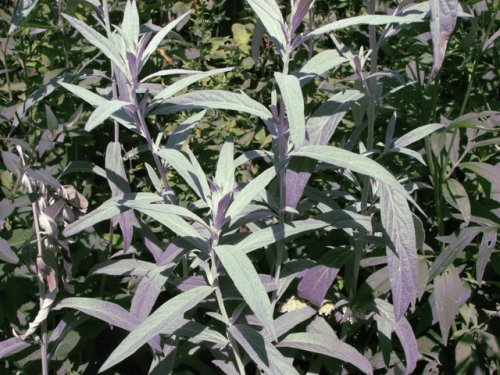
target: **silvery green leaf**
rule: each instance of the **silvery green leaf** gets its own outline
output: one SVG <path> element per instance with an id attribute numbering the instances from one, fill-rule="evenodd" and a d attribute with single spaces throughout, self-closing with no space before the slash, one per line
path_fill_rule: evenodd
<path id="1" fill-rule="evenodd" d="M 31 346 L 32 344 L 23 340 L 18 337 L 14 337 L 1 341 L 0 342 L 0 359 L 3 359 L 7 357 L 15 354 Z"/>
<path id="2" fill-rule="evenodd" d="M 186 120 L 176 127 L 172 133 L 169 137 L 166 144 L 166 148 L 171 148 L 179 150 L 181 149 L 184 142 L 186 141 L 190 134 L 192 129 L 202 120 L 206 113 L 206 109 L 191 116 Z"/>
<path id="3" fill-rule="evenodd" d="M 275 321 L 276 332 L 279 337 L 287 333 L 295 327 L 313 316 L 317 314 L 317 310 L 307 305 L 303 307 L 296 310 L 289 311 L 284 314 L 280 315 Z"/>
<path id="4" fill-rule="evenodd" d="M 112 192 L 112 196 L 117 196 L 121 194 L 127 193 L 131 193 L 129 184 L 124 165 L 121 154 L 121 144 L 116 142 L 109 142 L 106 150 L 105 165 L 107 178 Z"/>
<path id="5" fill-rule="evenodd" d="M 15 154 L 9 151 L 2 151 L 1 154 L 3 163 L 8 170 L 16 175 L 18 175 L 19 174 L 21 169 L 20 165 L 20 157 Z"/>
<path id="6" fill-rule="evenodd" d="M 168 69 L 166 70 L 161 70 L 153 73 L 143 78 L 140 82 L 145 82 L 153 78 L 158 77 L 174 75 L 179 75 L 198 74 L 203 72 L 197 70 L 179 69 Z"/>
<path id="7" fill-rule="evenodd" d="M 432 300 L 434 307 L 433 311 L 437 316 L 433 317 L 438 319 L 444 346 L 447 345 L 449 330 L 457 315 L 461 306 L 469 299 L 471 292 L 470 288 L 460 278 L 459 272 L 455 267 L 451 266 L 446 269 L 444 273 L 436 277 L 434 281 L 434 288 Z"/>
<path id="8" fill-rule="evenodd" d="M 353 347 L 341 341 L 333 334 L 329 334 L 330 332 L 321 333 L 311 332 L 304 332 L 302 333 L 292 333 L 285 337 L 277 346 L 280 347 L 285 347 L 308 351 L 314 353 L 326 355 L 338 359 L 351 364 L 355 366 L 366 374 L 373 374 L 373 370 L 369 361 Z"/>
<path id="9" fill-rule="evenodd" d="M 418 266 L 416 240 L 413 218 L 412 214 L 405 196 L 399 192 L 385 186 L 386 185 L 380 185 L 380 199 L 381 221 L 384 228 L 392 244 L 386 247 L 386 250 L 391 288 L 395 315 L 398 320 L 402 317 L 411 303 L 414 303 L 418 294 Z"/>
<path id="10" fill-rule="evenodd" d="M 150 316 L 134 329 L 129 334 L 115 349 L 98 371 L 103 372 L 120 362 L 134 353 L 143 345 L 160 332 L 166 334 L 170 334 L 183 325 L 185 321 L 184 314 L 195 307 L 214 291 L 212 287 L 202 286 L 177 295 L 166 302 L 151 314 Z"/>
<path id="11" fill-rule="evenodd" d="M 159 178 L 154 169 L 150 164 L 146 163 L 145 162 L 145 166 L 149 177 L 154 186 L 156 191 L 159 193 L 161 193 L 163 189 L 162 183 Z"/>
<path id="12" fill-rule="evenodd" d="M 468 227 L 462 229 L 458 235 L 445 248 L 439 255 L 435 260 L 431 267 L 429 271 L 429 281 L 433 280 L 437 275 L 441 274 L 456 258 L 460 253 L 464 249 L 471 244 L 471 243 L 477 235 L 485 230 L 485 228 L 479 227 Z"/>
<path id="13" fill-rule="evenodd" d="M 215 182 L 223 192 L 223 196 L 227 193 L 232 192 L 234 187 L 234 174 L 235 170 L 234 161 L 234 146 L 232 140 L 227 140 L 223 145 L 218 158 L 217 167 L 215 177 Z"/>
<path id="14" fill-rule="evenodd" d="M 88 119 L 85 125 L 85 130 L 89 132 L 91 131 L 107 119 L 116 112 L 132 104 L 127 102 L 115 100 L 112 100 L 102 104 L 97 107 Z"/>
<path id="15" fill-rule="evenodd" d="M 159 104 L 168 99 L 190 85 L 201 80 L 209 77 L 215 75 L 224 73 L 233 70 L 233 68 L 221 68 L 195 74 L 189 75 L 176 81 L 167 87 L 154 97 L 152 101 L 150 106 L 153 107 Z"/>
<path id="16" fill-rule="evenodd" d="M 248 184 L 238 193 L 235 196 L 233 202 L 228 209 L 226 215 L 229 218 L 234 218 L 256 197 L 263 191 L 264 191 L 267 185 L 273 180 L 276 175 L 276 167 L 271 167 L 261 173 Z"/>
<path id="17" fill-rule="evenodd" d="M 277 224 L 254 232 L 238 243 L 238 248 L 247 253 L 275 243 L 286 238 L 309 231 L 323 228 L 331 226 L 335 228 L 355 228 L 359 230 L 365 230 L 371 227 L 371 217 L 361 215 L 345 210 L 336 210 L 328 213 L 319 215 L 315 218 L 294 221 L 289 224 Z"/>
<path id="18" fill-rule="evenodd" d="M 271 304 L 266 291 L 252 263 L 246 254 L 239 247 L 223 245 L 215 248 L 216 253 L 226 271 L 233 282 L 236 288 L 243 297 L 248 306 L 252 309 L 258 319 L 271 335 L 272 339 L 277 339 L 275 331 Z"/>
<path id="19" fill-rule="evenodd" d="M 53 307 L 54 310 L 59 310 L 65 308 L 75 309 L 101 320 L 109 324 L 129 331 L 135 328 L 135 327 L 140 321 L 119 305 L 110 302 L 92 298 L 80 297 L 70 297 L 62 300 Z"/>
<path id="20" fill-rule="evenodd" d="M 280 90 L 283 101 L 284 101 L 290 130 L 290 137 L 296 151 L 303 145 L 305 137 L 304 101 L 299 81 L 295 76 L 287 75 L 277 72 L 275 74 L 275 78 Z"/>
<path id="21" fill-rule="evenodd" d="M 106 104 L 108 101 L 107 99 L 88 90 L 82 87 L 64 82 L 60 82 L 59 84 L 66 89 L 76 96 L 82 99 L 93 106 L 98 107 Z M 117 121 L 128 129 L 138 132 L 137 131 L 135 123 L 131 118 L 126 112 L 122 110 L 117 110 L 119 111 L 115 114 L 110 117 Z"/>
<path id="22" fill-rule="evenodd" d="M 294 73 L 299 79 L 302 87 L 312 80 L 324 73 L 348 61 L 345 57 L 340 56 L 340 54 L 335 50 L 326 50 L 319 53 L 314 56 L 303 65 L 298 72 Z"/>
<path id="23" fill-rule="evenodd" d="M 391 173 L 379 164 L 367 157 L 345 150 L 332 146 L 313 145 L 304 146 L 299 150 L 292 153 L 291 156 L 302 156 L 311 158 L 359 173 L 369 176 L 401 193 L 408 198 L 410 198 L 406 191 Z"/>
<path id="24" fill-rule="evenodd" d="M 110 59 L 115 65 L 126 77 L 131 78 L 130 72 L 126 63 L 120 55 L 120 53 L 116 45 L 111 41 L 93 29 L 85 23 L 75 18 L 65 14 L 61 15 L 91 43 Z"/>
<path id="25" fill-rule="evenodd" d="M 479 247 L 479 252 L 478 257 L 476 263 L 476 279 L 479 285 L 481 285 L 485 268 L 489 261 L 489 260 L 497 241 L 497 230 L 493 230 L 485 233 L 483 235 L 481 243 Z"/>
<path id="26" fill-rule="evenodd" d="M 292 0 L 291 3 L 292 7 L 292 11 L 290 16 L 291 20 L 290 27 L 290 32 L 292 36 L 298 27 L 302 22 L 304 18 L 307 13 L 311 8 L 315 0 Z"/>
<path id="27" fill-rule="evenodd" d="M 426 166 L 427 165 L 421 154 L 418 152 L 408 148 L 394 148 L 387 151 L 390 152 L 395 152 L 409 156 L 415 159 L 421 163 L 421 164 Z"/>
<path id="28" fill-rule="evenodd" d="M 463 162 L 459 164 L 459 168 L 469 170 L 482 177 L 491 183 L 493 188 L 493 192 L 499 193 L 500 189 L 500 175 L 497 167 L 484 162 Z"/>
<path id="29" fill-rule="evenodd" d="M 179 17 L 171 22 L 159 31 L 148 44 L 141 58 L 141 66 L 144 66 L 152 54 L 157 48 L 161 42 L 166 36 L 172 30 L 185 19 L 189 16 L 191 12 L 189 11 Z"/>
<path id="30" fill-rule="evenodd" d="M 19 262 L 19 258 L 18 258 L 17 254 L 12 251 L 10 246 L 8 242 L 2 238 L 0 238 L 0 261 L 4 261 L 9 263 L 16 264 Z"/>
<path id="31" fill-rule="evenodd" d="M 411 326 L 406 317 L 396 320 L 393 311 L 393 306 L 386 301 L 376 298 L 375 300 L 375 304 L 377 311 L 375 319 L 377 320 L 377 325 L 380 324 L 388 328 L 388 334 L 383 333 L 390 341 L 391 337 L 391 333 L 395 332 L 403 348 L 405 354 L 406 364 L 405 374 L 411 374 L 415 369 L 420 355 L 416 338 Z"/>
<path id="32" fill-rule="evenodd" d="M 227 338 L 223 335 L 217 331 L 197 322 L 193 321 L 187 321 L 184 325 L 175 331 L 176 334 L 188 338 L 188 341 L 198 344 L 202 342 L 207 342 L 215 344 L 221 347 L 226 346 L 229 342 Z"/>
<path id="33" fill-rule="evenodd" d="M 207 197 L 206 193 L 210 191 L 206 181 L 205 175 L 200 176 L 197 174 L 193 173 L 194 169 L 195 169 L 192 164 L 180 151 L 173 149 L 162 149 L 158 151 L 158 155 L 177 171 L 184 180 L 194 191 L 198 196 L 200 198 L 206 201 Z"/>
<path id="34" fill-rule="evenodd" d="M 318 28 L 307 34 L 301 38 L 298 38 L 294 43 L 294 47 L 301 44 L 310 39 L 319 37 L 323 35 L 343 28 L 364 25 L 382 25 L 394 23 L 399 25 L 423 21 L 425 15 L 419 13 L 415 14 L 409 14 L 405 16 L 374 15 L 366 15 L 351 17 L 336 21 Z"/>
<path id="35" fill-rule="evenodd" d="M 137 46 L 139 41 L 140 27 L 140 23 L 139 16 L 136 3 L 136 0 L 127 0 L 124 12 L 122 27 L 123 32 L 129 42 L 133 47 Z"/>
<path id="36" fill-rule="evenodd" d="M 228 331 L 236 340 L 250 357 L 258 366 L 262 370 L 266 373 L 280 375 L 299 375 L 297 371 L 292 365 L 290 361 L 280 353 L 276 347 L 266 340 L 262 334 L 249 326 L 241 324 L 236 324 L 229 327 Z"/>
<path id="37" fill-rule="evenodd" d="M 419 127 L 409 132 L 395 140 L 393 144 L 394 148 L 403 148 L 420 140 L 424 138 L 430 134 L 436 131 L 445 127 L 443 124 L 439 124 L 430 124 Z"/>
<path id="38" fill-rule="evenodd" d="M 471 219 L 471 204 L 466 190 L 462 184 L 458 180 L 451 178 L 447 178 L 443 184 L 442 188 L 444 197 L 448 203 L 460 211 L 461 214 L 466 225 L 468 225 Z"/>
<path id="39" fill-rule="evenodd" d="M 197 176 L 202 190 L 203 195 L 202 199 L 206 202 L 208 201 L 208 197 L 211 191 L 207 180 L 204 172 L 197 158 L 191 150 L 191 149 L 187 147 L 186 152 L 193 167 L 191 173 Z"/>
<path id="40" fill-rule="evenodd" d="M 58 177 L 58 179 L 67 174 L 74 173 L 79 173 L 84 172 L 89 173 L 93 173 L 101 177 L 106 178 L 106 173 L 104 169 L 91 162 L 83 161 L 71 161 L 61 173 Z"/>
<path id="41" fill-rule="evenodd" d="M 148 317 L 152 310 L 157 300 L 159 295 L 169 276 L 168 269 L 158 267 L 155 271 L 147 273 L 141 280 L 135 291 L 131 302 L 130 313 L 139 318 L 140 322 Z M 172 264 L 171 268 L 173 268 Z"/>
<path id="42" fill-rule="evenodd" d="M 136 276 L 143 276 L 148 273 L 155 272 L 160 269 L 160 270 L 164 270 L 166 266 L 160 267 L 153 263 L 139 260 L 137 259 L 120 259 L 118 260 L 114 259 L 99 264 L 94 267 L 89 271 L 89 275 L 100 274 L 119 276 L 129 275 Z"/>
<path id="43" fill-rule="evenodd" d="M 24 22 L 32 11 L 36 6 L 38 4 L 38 0 L 20 0 L 16 2 L 16 6 L 13 17 L 11 21 L 9 29 L 7 35 L 12 35 L 17 28 Z"/>
<path id="44" fill-rule="evenodd" d="M 245 152 L 238 157 L 234 162 L 235 163 L 235 167 L 238 167 L 248 162 L 249 161 L 259 158 L 268 158 L 269 160 L 273 160 L 274 156 L 275 155 L 271 152 L 264 150 L 251 150 Z"/>
<path id="45" fill-rule="evenodd" d="M 266 107 L 243 93 L 237 93 L 220 90 L 199 90 L 174 97 L 155 107 L 150 114 L 165 114 L 194 109 L 218 109 L 231 110 L 248 113 L 259 117 L 265 121 L 272 119 L 272 114 Z"/>
<path id="46" fill-rule="evenodd" d="M 162 199 L 158 195 L 146 193 L 130 193 L 111 198 L 89 213 L 81 217 L 76 221 L 68 225 L 63 231 L 63 235 L 67 237 L 71 236 L 100 222 L 106 220 L 108 220 L 126 210 L 127 208 L 117 202 L 131 200 L 149 203 L 160 201 Z"/>
<path id="47" fill-rule="evenodd" d="M 261 21 L 276 47 L 279 53 L 283 54 L 285 50 L 288 46 L 286 25 L 280 10 L 275 0 L 247 0 L 247 1 L 257 15 L 258 19 Z"/>
<path id="48" fill-rule="evenodd" d="M 431 17 L 430 24 L 433 46 L 433 64 L 430 77 L 433 79 L 440 69 L 445 56 L 448 41 L 455 27 L 458 11 L 458 0 L 429 0 Z"/>

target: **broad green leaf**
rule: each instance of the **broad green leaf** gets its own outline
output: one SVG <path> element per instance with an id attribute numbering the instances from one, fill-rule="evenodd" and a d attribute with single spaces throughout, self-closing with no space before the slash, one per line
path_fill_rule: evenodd
<path id="1" fill-rule="evenodd" d="M 85 23 L 77 19 L 65 14 L 61 15 L 92 44 L 108 57 L 125 76 L 131 79 L 130 71 L 129 70 L 127 64 L 121 56 L 119 51 L 115 45 L 108 39 L 93 29 Z"/>
<path id="2" fill-rule="evenodd" d="M 252 263 L 246 254 L 237 247 L 221 245 L 215 249 L 217 255 L 232 281 L 237 289 L 243 297 L 245 301 L 255 314 L 259 320 L 271 335 L 273 339 L 277 339 L 274 327 L 273 315 L 270 301 L 266 291 Z"/>
<path id="3" fill-rule="evenodd" d="M 394 148 L 403 148 L 420 140 L 424 138 L 430 134 L 440 129 L 444 128 L 444 125 L 440 124 L 429 124 L 417 128 L 411 131 L 400 137 L 394 141 Z"/>
<path id="4" fill-rule="evenodd" d="M 443 274 L 436 277 L 434 281 L 434 289 L 432 297 L 432 302 L 434 306 L 433 312 L 438 316 L 433 316 L 438 319 L 444 346 L 447 345 L 449 330 L 457 315 L 461 306 L 469 299 L 471 292 L 470 288 L 461 280 L 458 270 L 452 266 L 447 268 Z"/>
<path id="5" fill-rule="evenodd" d="M 461 183 L 455 179 L 449 177 L 443 184 L 443 195 L 447 202 L 454 207 L 459 210 L 462 215 L 464 221 L 467 226 L 471 219 L 471 204 L 467 192 Z"/>
<path id="6" fill-rule="evenodd" d="M 317 54 L 305 63 L 302 67 L 295 75 L 299 78 L 301 87 L 305 85 L 312 80 L 324 73 L 348 61 L 345 57 L 340 56 L 340 54 L 335 50 L 326 50 Z"/>
<path id="7" fill-rule="evenodd" d="M 450 243 L 446 247 L 439 255 L 434 262 L 431 267 L 429 271 L 429 281 L 433 280 L 437 275 L 441 274 L 456 258 L 460 253 L 463 250 L 468 246 L 469 246 L 476 236 L 480 233 L 487 230 L 482 227 L 468 227 L 461 230 L 457 237 Z"/>
<path id="8" fill-rule="evenodd" d="M 279 87 L 285 105 L 289 126 L 291 139 L 295 150 L 298 150 L 303 145 L 305 137 L 304 101 L 299 81 L 296 77 L 276 72 L 275 74 L 275 78 Z"/>
<path id="9" fill-rule="evenodd" d="M 140 25 L 139 15 L 137 9 L 136 0 L 128 0 L 125 7 L 122 25 L 122 29 L 128 41 L 131 46 L 136 47 L 139 41 Z"/>
<path id="10" fill-rule="evenodd" d="M 382 185 L 380 188 L 380 200 L 381 222 L 392 244 L 386 247 L 389 274 L 395 315 L 397 320 L 403 317 L 409 305 L 415 301 L 418 294 L 418 268 L 417 251 L 415 231 L 412 213 L 409 208 L 406 198 L 400 192 Z"/>
<path id="11" fill-rule="evenodd" d="M 259 117 L 265 121 L 272 119 L 272 114 L 266 107 L 243 93 L 237 93 L 220 90 L 199 90 L 174 97 L 169 99 L 163 103 L 153 108 L 150 114 L 165 114 L 194 109 L 218 109 L 231 110 L 248 113 Z"/>
<path id="12" fill-rule="evenodd" d="M 497 239 L 497 230 L 491 230 L 493 231 L 483 233 L 482 241 L 479 247 L 479 252 L 478 257 L 476 263 L 476 279 L 479 285 L 483 284 L 482 283 L 484 271 L 489 261 L 491 255 L 496 245 Z"/>
<path id="13" fill-rule="evenodd" d="M 263 192 L 269 183 L 273 180 L 276 175 L 276 167 L 271 167 L 261 173 L 248 184 L 238 193 L 235 196 L 233 202 L 228 209 L 226 216 L 230 218 L 234 218 L 240 214 L 250 202 L 262 192 Z"/>
<path id="14" fill-rule="evenodd" d="M 278 347 L 285 347 L 308 351 L 314 353 L 326 355 L 343 361 L 355 366 L 366 374 L 373 374 L 373 370 L 369 361 L 353 347 L 341 341 L 335 336 L 329 334 L 304 332 L 305 333 L 293 333 L 286 336 L 278 345 Z"/>
<path id="15" fill-rule="evenodd" d="M 246 253 L 271 245 L 283 239 L 309 231 L 323 228 L 331 226 L 335 228 L 355 228 L 359 230 L 365 230 L 371 227 L 371 217 L 360 215 L 350 211 L 345 210 L 337 210 L 325 214 L 321 214 L 314 218 L 303 220 L 294 221 L 289 224 L 278 224 L 257 231 L 252 233 L 243 240 L 238 243 L 238 248 L 242 251 Z"/>
<path id="16" fill-rule="evenodd" d="M 149 43 L 144 52 L 141 59 L 141 66 L 144 66 L 152 54 L 154 53 L 161 42 L 166 36 L 172 30 L 185 19 L 189 16 L 191 12 L 189 11 L 179 17 L 171 22 L 158 32 Z"/>
<path id="17" fill-rule="evenodd" d="M 433 64 L 431 74 L 431 79 L 433 79 L 440 69 L 445 56 L 446 48 L 450 37 L 455 27 L 458 11 L 458 0 L 430 0 L 429 2 L 431 15 L 430 24 L 433 48 Z"/>
<path id="18" fill-rule="evenodd" d="M 0 261 L 9 262 L 7 263 L 17 264 L 19 261 L 17 254 L 12 251 L 10 246 L 8 242 L 0 237 Z"/>
<path id="19" fill-rule="evenodd" d="M 262 22 L 277 49 L 280 54 L 283 54 L 288 45 L 286 33 L 286 28 L 284 20 L 280 10 L 275 0 L 247 0 L 247 1 L 257 15 L 258 19 Z"/>
<path id="20" fill-rule="evenodd" d="M 195 307 L 208 296 L 213 292 L 213 288 L 205 286 L 201 286 L 180 294 L 174 297 L 166 302 L 156 310 L 145 320 L 132 331 L 115 349 L 98 371 L 103 372 L 120 362 L 134 353 L 143 345 L 160 332 L 166 334 L 170 334 L 182 326 L 185 321 L 184 316 L 185 313 Z"/>
<path id="21" fill-rule="evenodd" d="M 210 71 L 193 74 L 178 80 L 168 86 L 153 98 L 151 105 L 153 107 L 158 104 L 160 104 L 164 101 L 168 99 L 190 85 L 201 80 L 209 77 L 215 75 L 224 73 L 233 70 L 233 68 L 223 68 L 219 69 L 215 69 Z"/>
<path id="22" fill-rule="evenodd" d="M 210 190 L 204 174 L 194 173 L 195 169 L 193 165 L 180 151 L 173 149 L 163 149 L 158 151 L 158 155 L 177 171 L 184 180 L 194 191 L 200 199 L 207 200 L 207 195 Z"/>
<path id="23" fill-rule="evenodd" d="M 123 101 L 114 100 L 112 101 L 108 101 L 98 106 L 91 115 L 88 119 L 85 125 L 85 130 L 89 132 L 91 131 L 107 119 L 116 112 L 131 104 Z"/>
<path id="24" fill-rule="evenodd" d="M 218 157 L 217 166 L 215 177 L 215 182 L 219 187 L 222 191 L 224 196 L 227 193 L 232 192 L 234 187 L 234 173 L 235 169 L 234 162 L 234 146 L 232 140 L 227 140 L 223 145 Z"/>
<path id="25" fill-rule="evenodd" d="M 59 310 L 65 308 L 75 309 L 101 320 L 109 324 L 129 331 L 135 328 L 140 321 L 122 307 L 116 304 L 110 302 L 92 298 L 78 297 L 70 297 L 62 300 L 53 307 L 54 310 Z"/>

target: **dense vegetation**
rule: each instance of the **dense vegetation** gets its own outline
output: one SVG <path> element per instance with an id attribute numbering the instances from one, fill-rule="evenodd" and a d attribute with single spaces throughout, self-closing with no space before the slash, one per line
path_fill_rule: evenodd
<path id="1" fill-rule="evenodd" d="M 427 1 L 267 0 L 108 0 L 5 0 L 0 10 L 0 99 L 0 374 L 233 374 L 400 374 L 497 374 L 500 360 L 498 345 L 500 256 L 496 247 L 500 211 L 499 146 L 499 1 Z"/>

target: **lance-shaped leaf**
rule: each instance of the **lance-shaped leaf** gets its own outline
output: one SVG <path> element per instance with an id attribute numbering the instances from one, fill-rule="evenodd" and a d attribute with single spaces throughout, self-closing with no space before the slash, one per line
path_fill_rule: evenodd
<path id="1" fill-rule="evenodd" d="M 105 98 L 100 96 L 82 87 L 64 82 L 60 82 L 59 84 L 66 89 L 76 96 L 82 99 L 96 108 L 101 106 L 105 106 L 110 102 Z M 137 128 L 132 118 L 123 109 L 119 109 L 110 114 L 112 119 L 118 122 L 128 129 L 137 132 Z"/>
<path id="2" fill-rule="evenodd" d="M 291 18 L 290 30 L 290 34 L 293 35 L 298 27 L 301 23 L 307 13 L 311 8 L 315 0 L 292 0 L 291 3 L 292 7 L 292 11 L 290 16 Z"/>
<path id="3" fill-rule="evenodd" d="M 89 132 L 91 131 L 106 120 L 112 115 L 116 112 L 131 104 L 126 102 L 117 100 L 109 101 L 98 106 L 91 115 L 88 119 L 85 125 L 85 130 Z"/>
<path id="4" fill-rule="evenodd" d="M 443 184 L 442 189 L 445 200 L 452 206 L 459 210 L 462 215 L 464 221 L 467 226 L 471 219 L 471 204 L 467 192 L 462 184 L 457 180 L 452 178 L 448 178 Z"/>
<path id="5" fill-rule="evenodd" d="M 294 48 L 312 38 L 316 38 L 328 33 L 344 28 L 348 27 L 364 25 L 381 25 L 394 23 L 397 24 L 406 24 L 416 22 L 422 22 L 425 16 L 425 13 L 416 13 L 403 16 L 375 15 L 365 15 L 348 18 L 333 22 L 316 29 L 302 37 L 296 39 L 293 44 Z"/>
<path id="6" fill-rule="evenodd" d="M 254 362 L 258 365 L 260 369 L 269 374 L 297 375 L 299 374 L 295 368 L 289 362 L 270 342 L 266 341 L 262 334 L 249 326 L 241 324 L 237 324 L 229 327 L 228 331 L 232 335 Z"/>
<path id="7" fill-rule="evenodd" d="M 110 199 L 88 214 L 81 217 L 76 221 L 70 224 L 64 229 L 63 234 L 67 237 L 73 235 L 98 223 L 102 221 L 110 219 L 124 211 L 127 208 L 118 202 L 122 201 L 123 202 L 131 200 L 138 202 L 142 202 L 149 203 L 161 201 L 161 197 L 157 195 L 149 193 L 131 193 L 129 194 L 124 194 Z"/>
<path id="8" fill-rule="evenodd" d="M 118 47 L 111 41 L 93 29 L 85 23 L 77 19 L 65 14 L 61 15 L 92 44 L 96 47 L 111 60 L 120 71 L 131 80 L 131 75 L 126 62 L 120 55 Z"/>
<path id="9" fill-rule="evenodd" d="M 430 124 L 419 127 L 407 133 L 395 140 L 393 146 L 398 149 L 407 147 L 407 146 L 416 142 L 424 138 L 434 132 L 445 127 L 443 124 L 439 124 L 435 123 L 436 124 Z"/>
<path id="10" fill-rule="evenodd" d="M 122 25 L 121 28 L 128 41 L 131 46 L 137 46 L 139 41 L 140 27 L 140 23 L 139 16 L 136 3 L 136 0 L 127 0 L 125 7 Z"/>
<path id="11" fill-rule="evenodd" d="M 435 277 L 445 270 L 466 247 L 469 246 L 476 236 L 486 229 L 482 227 L 468 227 L 461 230 L 457 237 L 445 247 L 445 248 L 436 259 L 432 265 L 429 271 L 429 281 L 433 280 Z"/>
<path id="12" fill-rule="evenodd" d="M 375 318 L 380 332 L 383 325 L 388 327 L 386 339 L 391 340 L 391 332 L 395 332 L 404 350 L 406 361 L 406 367 L 405 374 L 410 374 L 415 370 L 418 359 L 420 355 L 416 338 L 411 326 L 406 317 L 396 320 L 391 304 L 383 300 L 377 298 L 375 300 L 375 304 L 377 311 Z"/>
<path id="13" fill-rule="evenodd" d="M 171 22 L 159 31 L 153 38 L 149 43 L 143 53 L 141 59 L 141 67 L 145 65 L 148 60 L 153 52 L 155 52 L 157 48 L 161 42 L 166 36 L 172 30 L 185 19 L 189 16 L 191 12 L 189 11 L 187 12 Z"/>
<path id="14" fill-rule="evenodd" d="M 369 361 L 353 347 L 341 341 L 330 331 L 322 333 L 311 332 L 293 333 L 288 335 L 276 346 L 281 347 L 285 347 L 298 349 L 328 356 L 341 360 L 355 366 L 366 374 L 373 374 L 373 370 Z"/>
<path id="15" fill-rule="evenodd" d="M 386 247 L 386 250 L 391 288 L 396 319 L 403 317 L 409 305 L 415 301 L 418 294 L 418 269 L 417 252 L 415 232 L 413 218 L 406 199 L 401 193 L 382 185 L 380 188 L 380 199 L 381 221 L 384 228 L 392 244 Z"/>
<path id="16" fill-rule="evenodd" d="M 9 36 L 13 34 L 16 29 L 27 19 L 29 15 L 35 8 L 38 3 L 38 0 L 21 0 L 16 2 L 16 6 L 13 17 L 11 21 L 8 33 Z"/>
<path id="17" fill-rule="evenodd" d="M 163 149 L 158 151 L 158 155 L 177 171 L 184 180 L 195 192 L 203 200 L 207 201 L 210 190 L 204 173 L 196 173 L 197 169 L 193 165 L 180 151 L 173 149 Z"/>
<path id="18" fill-rule="evenodd" d="M 191 133 L 191 131 L 201 120 L 206 114 L 206 109 L 193 115 L 176 127 L 172 133 L 169 137 L 167 141 L 166 148 L 171 148 L 179 150 L 181 149 L 183 144 L 187 139 Z"/>
<path id="19" fill-rule="evenodd" d="M 148 317 L 154 306 L 161 291 L 167 280 L 169 275 L 168 268 L 162 268 L 158 267 L 155 271 L 147 273 L 141 280 L 135 292 L 131 302 L 130 313 L 138 318 L 141 322 Z M 170 270 L 174 265 L 172 264 Z"/>
<path id="20" fill-rule="evenodd" d="M 194 109 L 218 109 L 231 110 L 248 113 L 259 117 L 265 121 L 272 119 L 272 114 L 266 107 L 243 93 L 237 93 L 220 90 L 199 90 L 174 97 L 169 99 L 162 104 L 155 107 L 150 114 L 165 114 Z"/>
<path id="21" fill-rule="evenodd" d="M 103 372 L 133 354 L 143 345 L 160 332 L 166 334 L 170 334 L 180 327 L 185 323 L 184 314 L 196 306 L 214 291 L 212 287 L 202 286 L 180 294 L 167 301 L 154 312 L 131 332 L 115 349 L 98 371 Z"/>
<path id="22" fill-rule="evenodd" d="M 282 55 L 288 46 L 286 28 L 284 20 L 280 10 L 275 0 L 247 0 L 247 1 L 257 15 L 258 18 L 265 28 L 279 52 Z"/>
<path id="23" fill-rule="evenodd" d="M 163 102 L 190 85 L 201 80 L 211 76 L 224 73 L 233 70 L 233 68 L 223 68 L 219 69 L 216 69 L 209 71 L 191 75 L 178 80 L 167 87 L 154 97 L 152 102 L 150 106 L 154 107 L 154 106 Z"/>
<path id="24" fill-rule="evenodd" d="M 276 167 L 271 167 L 261 173 L 241 190 L 235 197 L 232 203 L 228 209 L 226 216 L 229 218 L 234 218 L 244 210 L 252 200 L 265 190 L 266 186 L 273 180 L 276 175 Z"/>
<path id="25" fill-rule="evenodd" d="M 457 18 L 458 8 L 458 0 L 429 0 L 431 17 L 430 24 L 433 46 L 433 65 L 430 77 L 431 81 L 439 71 L 442 65 L 444 59 L 448 41 L 455 27 Z"/>
<path id="26" fill-rule="evenodd" d="M 13 337 L 6 340 L 0 342 L 0 359 L 2 359 L 15 354 L 31 346 L 32 344 L 23 340 L 18 337 Z"/>
<path id="27" fill-rule="evenodd" d="M 138 276 L 143 276 L 148 273 L 157 271 L 159 269 L 163 270 L 166 267 L 160 267 L 153 263 L 139 260 L 137 259 L 120 259 L 118 260 L 114 259 L 99 264 L 94 267 L 89 271 L 89 275 L 100 274 L 119 276 L 129 275 Z"/>
<path id="28" fill-rule="evenodd" d="M 215 182 L 222 191 L 222 195 L 226 194 L 233 191 L 234 185 L 234 173 L 235 169 L 234 160 L 234 146 L 232 140 L 227 140 L 222 147 L 219 155 L 215 177 Z"/>
<path id="29" fill-rule="evenodd" d="M 307 61 L 303 67 L 299 71 L 294 74 L 299 78 L 300 84 L 302 87 L 312 80 L 324 73 L 340 65 L 349 60 L 347 58 L 343 57 L 335 50 L 326 50 L 317 54 Z"/>
<path id="30" fill-rule="evenodd" d="M 276 72 L 275 74 L 275 78 L 280 90 L 283 101 L 284 101 L 290 130 L 290 137 L 296 151 L 303 145 L 305 137 L 304 101 L 299 81 L 296 77 Z"/>
<path id="31" fill-rule="evenodd" d="M 8 170 L 16 175 L 18 175 L 21 169 L 20 165 L 20 157 L 15 154 L 11 152 L 7 151 L 2 151 L 1 154 L 3 162 Z"/>
<path id="32" fill-rule="evenodd" d="M 268 246 L 286 238 L 309 231 L 324 228 L 330 226 L 337 228 L 352 228 L 364 231 L 371 229 L 371 218 L 368 216 L 361 215 L 345 210 L 336 210 L 327 213 L 318 215 L 314 218 L 303 220 L 294 221 L 289 224 L 277 224 L 257 231 L 252 233 L 243 240 L 238 243 L 238 248 L 246 253 Z"/>
<path id="33" fill-rule="evenodd" d="M 273 315 L 270 301 L 264 286 L 257 273 L 252 263 L 246 254 L 237 247 L 229 246 L 218 246 L 215 251 L 223 266 L 239 292 L 243 297 L 245 301 L 255 314 L 258 319 L 271 335 L 273 339 L 277 339 L 274 327 Z"/>
<path id="34" fill-rule="evenodd" d="M 3 261 L 14 264 L 17 264 L 19 261 L 17 254 L 12 251 L 10 246 L 8 242 L 0 237 L 0 260 Z"/>
<path id="35" fill-rule="evenodd" d="M 466 284 L 461 281 L 459 273 L 455 267 L 451 266 L 441 275 L 436 277 L 434 281 L 434 289 L 431 301 L 434 305 L 433 312 L 434 318 L 438 319 L 444 346 L 447 344 L 449 330 L 461 306 L 469 299 L 471 292 L 470 288 Z"/>
<path id="36" fill-rule="evenodd" d="M 497 241 L 497 230 L 492 230 L 492 231 L 484 233 L 482 239 L 479 250 L 478 258 L 476 262 L 476 279 L 479 285 L 481 285 L 485 268 L 489 261 L 489 260 Z"/>
<path id="37" fill-rule="evenodd" d="M 133 329 L 140 321 L 119 305 L 106 301 L 91 298 L 79 297 L 69 297 L 71 298 L 66 298 L 59 302 L 53 309 L 58 310 L 65 308 L 69 308 L 78 310 L 88 315 L 92 316 L 109 324 L 129 331 Z"/>

